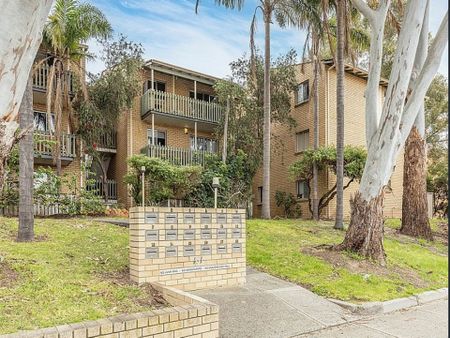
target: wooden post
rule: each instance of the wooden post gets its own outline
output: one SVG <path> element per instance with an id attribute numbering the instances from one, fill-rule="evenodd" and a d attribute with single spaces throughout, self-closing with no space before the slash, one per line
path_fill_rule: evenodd
<path id="1" fill-rule="evenodd" d="M 154 117 L 154 113 L 152 113 L 152 133 L 151 138 L 152 136 L 152 142 L 150 150 L 151 149 L 152 149 L 151 154 L 152 157 L 153 155 L 153 147 L 155 144 L 155 132 Z"/>

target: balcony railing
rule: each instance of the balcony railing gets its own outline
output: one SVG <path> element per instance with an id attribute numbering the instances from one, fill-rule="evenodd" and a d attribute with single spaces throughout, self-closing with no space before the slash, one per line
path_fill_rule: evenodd
<path id="1" fill-rule="evenodd" d="M 108 133 L 103 133 L 98 139 L 96 143 L 96 148 L 99 149 L 117 149 L 117 137 L 116 132 L 106 132 Z"/>
<path id="2" fill-rule="evenodd" d="M 177 165 L 185 166 L 194 165 L 204 165 L 205 157 L 209 154 L 214 154 L 207 151 L 197 151 L 189 149 L 183 148 L 170 147 L 154 145 L 150 145 L 145 147 L 140 152 L 150 157 L 160 158 L 167 161 L 172 164 Z"/>
<path id="3" fill-rule="evenodd" d="M 55 136 L 53 135 L 41 133 L 35 133 L 34 148 L 35 156 L 53 156 L 52 148 L 55 142 Z M 61 137 L 60 147 L 61 157 L 66 158 L 76 158 L 76 136 L 71 134 L 67 134 L 63 133 Z"/>
<path id="4" fill-rule="evenodd" d="M 47 90 L 48 84 L 48 79 L 50 71 L 50 66 L 46 63 L 42 63 L 34 70 L 33 79 L 33 88 L 36 89 L 43 90 L 43 91 Z M 74 88 L 73 87 L 73 82 L 72 73 L 69 72 L 69 78 L 68 76 L 69 86 L 69 93 L 73 93 Z M 56 80 L 53 85 L 54 87 L 52 88 L 55 88 L 56 82 Z"/>
<path id="5" fill-rule="evenodd" d="M 156 112 L 202 121 L 214 123 L 219 123 L 223 113 L 223 107 L 216 103 L 212 103 L 176 94 L 153 90 L 149 89 L 141 98 L 141 116 L 144 116 L 148 111 Z"/>
<path id="6" fill-rule="evenodd" d="M 115 180 L 109 179 L 104 183 L 102 180 L 90 180 L 89 184 L 86 185 L 86 190 L 91 191 L 93 191 L 95 195 L 99 196 L 104 198 L 105 196 L 104 188 L 104 184 L 106 184 L 106 190 L 107 200 L 117 200 L 117 184 Z"/>

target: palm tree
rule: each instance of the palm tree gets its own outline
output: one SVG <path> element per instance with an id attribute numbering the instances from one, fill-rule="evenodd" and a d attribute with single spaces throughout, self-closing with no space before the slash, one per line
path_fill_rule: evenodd
<path id="1" fill-rule="evenodd" d="M 270 169 L 271 147 L 271 105 L 270 82 L 270 63 L 271 59 L 270 38 L 272 18 L 274 17 L 279 25 L 283 27 L 287 25 L 294 25 L 298 24 L 294 9 L 304 2 L 300 0 L 259 0 L 259 4 L 255 9 L 250 28 L 250 44 L 252 68 L 254 68 L 255 48 L 254 40 L 256 27 L 257 11 L 260 10 L 263 16 L 264 28 L 265 53 L 264 54 L 264 102 L 263 106 L 264 114 L 263 143 L 263 187 L 262 218 L 270 219 Z M 243 8 L 244 0 L 215 0 L 215 3 L 232 9 L 236 8 L 239 10 Z M 200 0 L 197 0 L 195 8 L 197 14 Z"/>
<path id="2" fill-rule="evenodd" d="M 69 93 L 71 71 L 77 76 L 79 83 L 83 85 L 84 71 L 80 62 L 82 58 L 88 56 L 87 50 L 83 44 L 90 38 L 104 38 L 109 36 L 112 31 L 111 27 L 104 15 L 94 6 L 87 4 L 79 4 L 77 0 L 57 0 L 44 28 L 43 43 L 49 51 L 50 56 L 36 63 L 35 68 L 44 62 L 50 62 L 50 68 L 47 81 L 48 85 L 47 92 L 47 117 L 49 121 L 51 117 L 53 94 L 55 101 L 53 105 L 56 120 L 54 154 L 53 158 L 57 168 L 57 174 L 61 174 L 60 146 L 62 127 L 62 110 L 64 98 L 69 112 L 69 119 L 71 111 L 71 103 Z M 18 240 L 32 240 L 34 236 L 33 230 L 34 224 L 34 214 L 32 197 L 33 179 L 33 136 L 30 132 L 19 143 L 20 170 L 19 181 L 20 192 L 19 197 L 19 227 Z M 20 127 L 25 128 L 33 123 L 32 87 L 31 76 L 30 77 L 20 110 Z"/>
<path id="3" fill-rule="evenodd" d="M 69 121 L 73 123 L 71 117 L 72 109 L 70 97 L 72 75 L 82 87 L 83 95 L 87 96 L 87 92 L 83 85 L 84 71 L 81 59 L 89 57 L 85 43 L 91 38 L 108 38 L 112 32 L 111 26 L 102 12 L 96 7 L 86 3 L 81 3 L 77 0 L 57 0 L 44 29 L 44 44 L 50 52 L 50 56 L 39 62 L 49 62 L 50 66 L 48 75 L 47 102 L 47 111 L 48 119 L 53 106 L 55 115 L 55 130 L 54 163 L 57 167 L 57 174 L 61 173 L 60 146 L 62 126 L 62 109 L 65 103 L 69 111 Z M 54 94 L 54 104 L 52 101 Z"/>
<path id="4" fill-rule="evenodd" d="M 336 64 L 337 79 L 336 98 L 336 117 L 337 121 L 336 140 L 336 212 L 334 229 L 344 229 L 343 222 L 343 205 L 344 157 L 344 61 L 344 51 L 346 34 L 345 29 L 345 24 L 346 0 L 337 0 L 336 3 L 337 23 Z"/>

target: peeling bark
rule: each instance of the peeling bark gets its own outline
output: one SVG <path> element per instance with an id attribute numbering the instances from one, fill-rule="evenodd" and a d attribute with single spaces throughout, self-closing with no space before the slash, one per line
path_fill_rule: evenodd
<path id="1" fill-rule="evenodd" d="M 348 250 L 359 254 L 364 257 L 375 260 L 382 265 L 386 265 L 386 255 L 384 251 L 383 243 L 384 227 L 383 212 L 384 190 L 380 195 L 367 202 L 358 191 L 350 202 L 351 206 L 351 218 L 350 225 L 343 242 L 334 248 L 338 250 Z"/>
<path id="2" fill-rule="evenodd" d="M 426 182 L 426 142 L 421 136 L 417 128 L 413 127 L 411 132 L 405 144 L 404 163 L 403 188 L 403 193 L 404 197 L 402 201 L 402 224 L 400 229 L 400 233 L 411 236 L 424 238 L 429 240 L 433 239 L 427 213 Z"/>
<path id="3" fill-rule="evenodd" d="M 0 35 L 0 90 L 2 94 L 0 98 L 0 192 L 3 188 L 4 176 L 4 169 L 12 148 L 17 143 L 20 136 L 16 135 L 19 125 L 16 121 L 20 106 L 35 57 L 41 42 L 43 28 L 53 2 L 52 0 L 19 0 L 15 1 L 2 1 L 0 5 L 0 24 L 2 31 L 9 33 Z"/>

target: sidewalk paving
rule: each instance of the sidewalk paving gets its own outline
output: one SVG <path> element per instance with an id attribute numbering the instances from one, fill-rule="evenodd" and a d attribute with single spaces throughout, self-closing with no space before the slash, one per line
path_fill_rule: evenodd
<path id="1" fill-rule="evenodd" d="M 434 302 L 421 306 L 412 308 L 407 311 L 400 311 L 389 314 L 367 317 L 358 316 L 300 286 L 248 268 L 247 273 L 247 283 L 242 287 L 199 290 L 194 293 L 219 305 L 220 309 L 220 331 L 221 337 L 230 338 L 238 338 L 253 337 L 257 338 L 294 337 L 425 337 L 447 337 L 447 300 Z"/>

